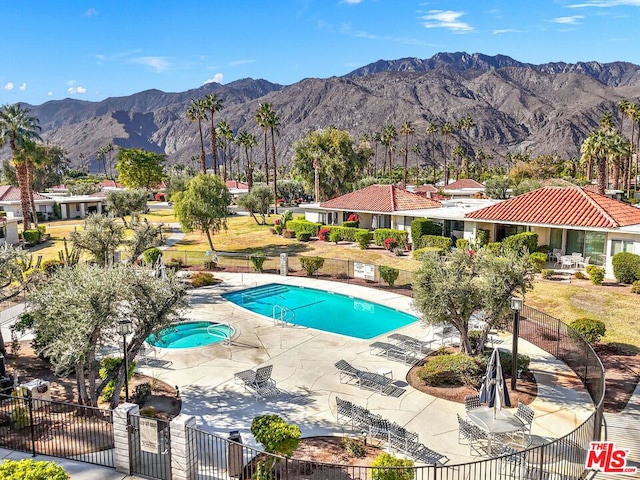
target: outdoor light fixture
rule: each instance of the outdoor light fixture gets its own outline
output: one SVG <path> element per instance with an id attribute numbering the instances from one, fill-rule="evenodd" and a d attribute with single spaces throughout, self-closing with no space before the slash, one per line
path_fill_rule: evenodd
<path id="1" fill-rule="evenodd" d="M 128 368 L 127 349 L 126 336 L 132 332 L 132 322 L 129 320 L 122 320 L 118 322 L 117 330 L 118 334 L 122 335 L 123 339 L 123 353 L 125 376 L 125 402 L 129 402 L 128 374 Z"/>
<path id="2" fill-rule="evenodd" d="M 367 446 L 367 442 L 368 432 L 366 431 L 362 431 L 361 434 L 364 446 L 366 447 Z"/>
<path id="3" fill-rule="evenodd" d="M 518 357 L 518 348 L 519 326 L 520 312 L 523 307 L 523 298 L 511 297 L 510 305 L 513 312 L 512 351 L 512 361 L 511 384 L 511 389 L 512 391 L 516 390 L 516 385 L 518 373 L 517 359 Z"/>

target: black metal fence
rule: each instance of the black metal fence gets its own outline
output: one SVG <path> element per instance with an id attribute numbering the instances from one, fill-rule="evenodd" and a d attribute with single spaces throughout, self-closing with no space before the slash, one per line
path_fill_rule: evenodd
<path id="1" fill-rule="evenodd" d="M 114 440 L 112 414 L 111 410 L 80 406 L 75 404 L 8 395 L 0 395 L 0 447 L 31 453 L 72 459 L 105 466 L 114 467 Z"/>
<path id="2" fill-rule="evenodd" d="M 170 423 L 167 419 L 149 418 L 135 414 L 128 415 L 129 433 L 130 468 L 132 474 L 163 480 L 171 480 L 171 446 Z"/>

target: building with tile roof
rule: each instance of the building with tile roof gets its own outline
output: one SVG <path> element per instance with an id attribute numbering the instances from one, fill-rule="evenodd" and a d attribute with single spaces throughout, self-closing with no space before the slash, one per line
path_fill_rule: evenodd
<path id="1" fill-rule="evenodd" d="M 471 179 L 461 179 L 440 188 L 443 193 L 453 198 L 471 198 L 484 195 L 485 187 L 483 184 Z"/>
<path id="2" fill-rule="evenodd" d="M 528 231 L 538 233 L 538 245 L 548 245 L 550 250 L 559 250 L 563 253 L 581 253 L 585 258 L 589 257 L 591 264 L 604 266 L 608 275 L 612 274 L 611 259 L 617 252 L 624 251 L 640 254 L 640 209 L 626 203 L 599 194 L 590 190 L 577 187 L 544 187 L 496 204 L 465 214 L 465 228 L 473 238 L 479 229 L 489 230 L 491 241 L 500 241 L 513 234 Z"/>
<path id="3" fill-rule="evenodd" d="M 360 217 L 360 228 L 384 228 L 405 229 L 413 219 L 404 215 L 403 211 L 426 210 L 441 207 L 440 203 L 416 193 L 410 192 L 394 185 L 380 185 L 376 184 L 367 187 L 318 204 L 310 204 L 305 206 L 305 218 L 312 221 L 330 225 L 341 225 L 353 212 Z"/>

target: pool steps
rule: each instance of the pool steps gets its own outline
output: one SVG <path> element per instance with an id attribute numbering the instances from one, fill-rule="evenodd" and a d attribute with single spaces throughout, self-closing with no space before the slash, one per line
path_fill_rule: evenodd
<path id="1" fill-rule="evenodd" d="M 242 297 L 243 303 L 250 303 L 255 302 L 261 299 L 278 295 L 284 293 L 288 292 L 289 288 L 283 285 L 276 285 L 270 284 L 259 288 L 255 289 L 248 293 L 243 293 Z"/>

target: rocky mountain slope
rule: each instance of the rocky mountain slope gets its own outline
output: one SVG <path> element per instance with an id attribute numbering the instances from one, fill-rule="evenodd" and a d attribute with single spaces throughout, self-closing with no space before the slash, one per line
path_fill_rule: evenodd
<path id="1" fill-rule="evenodd" d="M 282 86 L 263 80 L 244 79 L 224 85 L 210 84 L 187 92 L 171 93 L 149 90 L 126 97 L 110 98 L 100 102 L 88 102 L 71 99 L 50 102 L 30 108 L 40 120 L 44 138 L 65 148 L 74 166 L 79 166 L 81 153 L 92 162 L 92 170 L 97 170 L 96 150 L 109 142 L 121 147 L 140 147 L 166 154 L 169 162 L 187 164 L 199 151 L 198 127 L 187 120 L 186 110 L 190 100 L 215 91 L 222 100 L 224 107 L 215 120 L 225 119 L 236 132 L 246 130 L 256 135 L 259 144 L 252 152 L 258 164 L 263 157 L 262 132 L 255 122 L 255 114 L 260 102 L 270 102 L 282 121 L 276 148 L 281 164 L 290 162 L 293 152 L 293 144 L 310 130 L 331 125 L 350 131 L 357 139 L 361 134 L 380 131 L 389 123 L 398 128 L 406 121 L 411 121 L 417 131 L 410 143 L 422 143 L 426 152 L 426 127 L 431 122 L 455 122 L 470 115 L 476 125 L 469 133 L 472 147 L 493 153 L 498 160 L 508 153 L 557 154 L 566 157 L 578 156 L 581 142 L 597 125 L 602 115 L 610 111 L 618 118 L 617 103 L 624 99 L 638 103 L 640 99 L 640 66 L 622 62 L 531 65 L 500 55 L 494 57 L 478 54 L 442 53 L 425 60 L 416 59 L 382 60 L 355 70 L 341 77 L 305 79 L 290 86 Z M 455 135 L 450 143 L 458 142 Z"/>

